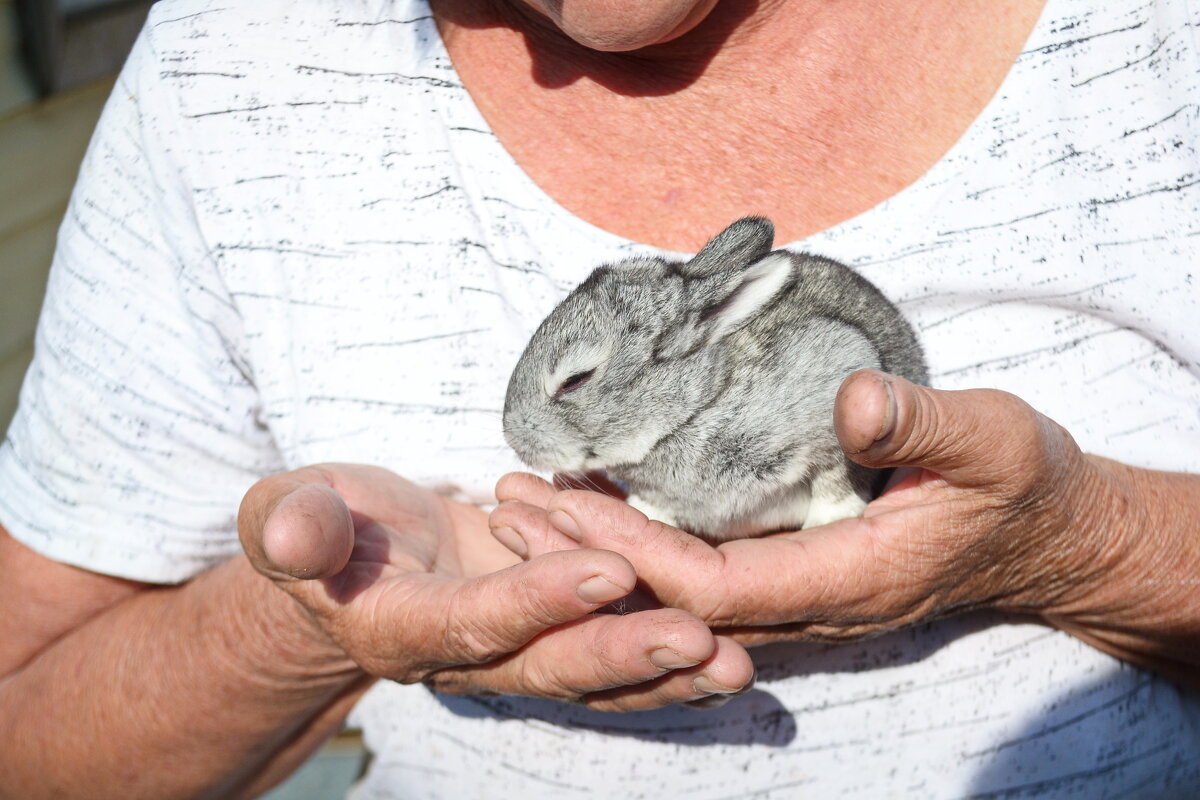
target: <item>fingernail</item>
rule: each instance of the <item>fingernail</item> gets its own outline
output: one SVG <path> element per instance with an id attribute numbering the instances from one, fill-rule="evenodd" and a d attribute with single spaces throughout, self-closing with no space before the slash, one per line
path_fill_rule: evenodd
<path id="1" fill-rule="evenodd" d="M 528 548 L 522 537 L 513 529 L 509 527 L 497 527 L 492 529 L 492 534 L 501 544 L 520 557 L 525 558 L 528 554 Z"/>
<path id="2" fill-rule="evenodd" d="M 657 667 L 664 669 L 678 669 L 693 666 L 700 661 L 686 658 L 677 652 L 667 647 L 662 647 L 650 653 L 648 657 L 649 661 Z"/>
<path id="3" fill-rule="evenodd" d="M 577 594 L 584 601 L 591 604 L 604 604 L 620 598 L 627 594 L 629 590 L 615 584 L 599 574 L 584 581 L 577 587 Z"/>
<path id="4" fill-rule="evenodd" d="M 895 395 L 892 385 L 887 379 L 881 381 L 886 394 L 886 403 L 884 416 L 879 430 L 873 441 L 877 442 L 882 440 L 892 433 L 895 422 L 897 412 Z"/>
<path id="5" fill-rule="evenodd" d="M 580 543 L 583 543 L 583 535 L 578 525 L 575 520 L 564 512 L 555 509 L 547 516 L 552 525 L 561 532 Z"/>
<path id="6" fill-rule="evenodd" d="M 707 695 L 717 694 L 722 695 L 727 695 L 736 693 L 739 689 L 720 686 L 705 675 L 697 675 L 693 681 L 693 687 L 696 692 Z"/>
<path id="7" fill-rule="evenodd" d="M 722 707 L 733 698 L 728 695 L 711 695 L 687 702 L 686 707 L 701 710 L 709 710 Z"/>

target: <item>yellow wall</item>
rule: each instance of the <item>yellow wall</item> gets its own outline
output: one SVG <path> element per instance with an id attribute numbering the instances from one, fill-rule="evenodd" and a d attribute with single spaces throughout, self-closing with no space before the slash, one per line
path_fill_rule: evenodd
<path id="1" fill-rule="evenodd" d="M 16 57 L 15 15 L 12 0 L 0 0 L 0 431 L 6 429 L 16 405 L 20 383 L 32 354 L 34 330 L 56 235 L 86 145 L 112 83 L 107 80 L 54 96 L 48 101 L 36 101 Z"/>

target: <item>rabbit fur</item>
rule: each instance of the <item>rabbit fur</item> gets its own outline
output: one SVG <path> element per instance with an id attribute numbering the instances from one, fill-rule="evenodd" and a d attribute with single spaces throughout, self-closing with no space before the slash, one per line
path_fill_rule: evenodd
<path id="1" fill-rule="evenodd" d="M 736 221 L 684 264 L 657 258 L 636 258 L 598 268 L 554 309 L 532 336 L 509 381 L 503 417 L 505 438 L 524 462 L 536 470 L 574 473 L 603 469 L 628 487 L 631 503 L 652 517 L 715 542 L 778 530 L 809 527 L 859 514 L 879 487 L 880 474 L 847 460 L 833 430 L 833 401 L 844 378 L 857 368 L 874 367 L 926 384 L 926 366 L 914 332 L 898 311 L 869 281 L 832 259 L 771 249 L 775 229 L 767 219 L 750 217 Z"/>

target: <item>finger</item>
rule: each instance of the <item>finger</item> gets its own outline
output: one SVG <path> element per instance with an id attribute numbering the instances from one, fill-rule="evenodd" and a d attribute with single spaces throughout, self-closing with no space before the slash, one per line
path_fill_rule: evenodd
<path id="1" fill-rule="evenodd" d="M 876 537 L 872 520 L 848 519 L 802 532 L 727 542 L 716 547 L 675 528 L 653 521 L 621 502 L 589 492 L 563 492 L 551 502 L 548 521 L 588 547 L 620 553 L 632 563 L 642 581 L 661 604 L 690 611 L 715 628 L 773 625 L 816 619 L 851 619 L 869 616 L 889 597 L 881 598 L 880 586 L 895 587 L 895 565 Z"/>
<path id="2" fill-rule="evenodd" d="M 719 583 L 724 574 L 725 562 L 722 553 L 707 543 L 678 529 L 647 518 L 643 513 L 623 502 L 594 492 L 564 491 L 555 496 L 550 503 L 545 520 L 552 529 L 578 545 L 622 553 L 633 563 L 639 577 L 663 605 L 691 610 L 706 619 L 711 609 L 706 605 L 696 606 L 714 596 L 705 590 Z M 517 532 L 525 539 L 542 536 L 542 522 L 528 530 L 521 527 L 521 520 L 513 519 Z"/>
<path id="3" fill-rule="evenodd" d="M 557 698 L 604 710 L 636 710 L 701 699 L 715 693 L 732 694 L 742 690 L 753 679 L 754 668 L 743 648 L 728 640 L 721 649 L 705 625 L 693 616 L 677 610 L 665 609 L 623 616 L 596 615 L 560 627 L 541 636 L 511 657 L 475 667 L 461 667 L 439 671 L 427 681 L 440 691 L 456 693 L 495 692 Z"/>
<path id="4" fill-rule="evenodd" d="M 1057 427 L 1014 395 L 994 390 L 939 391 L 873 370 L 860 370 L 850 375 L 840 387 L 835 406 L 835 428 L 843 448 L 852 460 L 870 467 L 916 466 L 934 471 L 957 485 L 978 487 L 1002 483 L 1037 469 L 1044 455 L 1045 434 Z"/>
<path id="5" fill-rule="evenodd" d="M 324 577 L 339 572 L 348 561 L 354 545 L 354 524 L 348 507 L 319 472 L 305 469 L 270 477 L 259 482 L 246 495 L 239 510 L 239 536 L 251 563 L 262 573 L 275 579 Z"/>
<path id="6" fill-rule="evenodd" d="M 630 562 L 615 553 L 581 549 L 569 552 L 551 553 L 497 572 L 454 585 L 447 598 L 432 596 L 415 603 L 404 598 L 399 601 L 403 613 L 415 621 L 442 618 L 439 630 L 445 631 L 443 664 L 476 664 L 491 661 L 514 652 L 547 630 L 576 620 L 628 594 L 636 584 L 637 577 Z"/>
<path id="7" fill-rule="evenodd" d="M 523 558 L 534 558 L 549 552 L 578 549 L 580 545 L 549 524 L 545 507 L 508 499 L 495 508 L 489 516 L 489 524 L 494 537 L 514 553 Z"/>
<path id="8" fill-rule="evenodd" d="M 653 681 L 587 694 L 581 701 L 591 709 L 604 711 L 632 711 L 645 710 L 683 703 L 698 708 L 717 708 L 753 687 L 756 675 L 753 661 L 743 647 L 729 637 L 717 636 L 714 640 L 714 652 L 707 660 L 693 667 L 675 670 Z"/>
<path id="9" fill-rule="evenodd" d="M 515 472 L 506 474 L 498 480 L 495 491 L 497 499 L 500 503 L 511 501 L 517 501 L 540 507 L 544 507 L 558 490 L 550 483 L 538 476 L 529 473 Z"/>

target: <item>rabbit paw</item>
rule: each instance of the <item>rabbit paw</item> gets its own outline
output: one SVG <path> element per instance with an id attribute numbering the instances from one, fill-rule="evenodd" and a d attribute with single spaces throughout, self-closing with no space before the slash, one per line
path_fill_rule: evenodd
<path id="1" fill-rule="evenodd" d="M 836 497 L 822 496 L 814 496 L 810 503 L 803 527 L 805 529 L 815 527 L 846 518 L 860 516 L 867 504 L 857 494 L 851 493 L 846 495 Z"/>
<path id="2" fill-rule="evenodd" d="M 640 511 L 650 519 L 666 524 L 673 527 L 679 527 L 676 516 L 672 513 L 657 507 L 652 504 L 647 502 L 644 498 L 636 495 L 630 495 L 627 499 L 627 503 L 634 508 Z"/>

